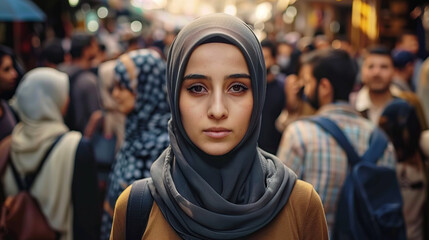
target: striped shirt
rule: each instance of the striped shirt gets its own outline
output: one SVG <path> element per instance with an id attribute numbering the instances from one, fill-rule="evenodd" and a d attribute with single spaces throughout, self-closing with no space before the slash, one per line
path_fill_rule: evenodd
<path id="1" fill-rule="evenodd" d="M 297 174 L 299 178 L 312 184 L 320 196 L 323 204 L 326 216 L 329 232 L 333 230 L 337 199 L 347 174 L 347 158 L 345 153 L 332 136 L 314 123 L 307 120 L 297 120 L 289 125 L 282 137 L 277 156 L 291 169 Z M 375 125 L 368 120 L 364 118 L 348 104 L 332 104 L 322 107 L 316 114 L 328 117 L 337 123 L 356 150 L 361 156 L 366 151 L 369 143 L 369 139 Z M 396 161 L 393 145 L 390 142 L 382 158 L 378 162 L 378 164 L 394 168 Z"/>

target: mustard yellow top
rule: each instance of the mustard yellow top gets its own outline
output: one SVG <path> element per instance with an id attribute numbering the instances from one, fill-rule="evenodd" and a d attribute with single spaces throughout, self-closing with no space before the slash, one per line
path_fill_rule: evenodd
<path id="1" fill-rule="evenodd" d="M 272 240 L 280 239 L 285 240 L 289 239 L 294 240 L 309 239 L 328 240 L 328 234 L 325 216 L 322 204 L 319 196 L 310 184 L 298 179 L 287 203 L 283 209 L 271 223 L 251 235 L 245 239 Z M 146 230 L 142 238 L 144 240 L 177 240 L 181 239 L 165 219 L 155 201 L 154 203 L 149 218 Z M 120 196 L 116 203 L 113 223 L 110 240 L 125 240 L 126 223 L 126 210 L 131 187 L 128 187 Z"/>

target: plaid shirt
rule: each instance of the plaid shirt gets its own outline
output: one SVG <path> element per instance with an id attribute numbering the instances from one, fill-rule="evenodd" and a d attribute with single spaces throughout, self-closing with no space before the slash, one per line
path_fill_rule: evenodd
<path id="1" fill-rule="evenodd" d="M 314 123 L 306 120 L 299 120 L 290 124 L 284 133 L 279 148 L 277 155 L 285 164 L 297 174 L 299 178 L 312 184 L 320 196 L 325 210 L 326 218 L 330 232 L 333 230 L 337 200 L 342 186 L 345 180 L 347 173 L 347 158 L 345 153 L 332 136 Z M 366 151 L 369 143 L 369 137 L 376 126 L 368 120 L 364 118 L 348 104 L 331 104 L 321 108 L 317 114 L 325 116 L 331 119 L 337 123 L 356 150 L 361 156 Z M 396 163 L 393 146 L 390 142 L 382 158 L 378 162 L 378 164 L 394 168 Z"/>

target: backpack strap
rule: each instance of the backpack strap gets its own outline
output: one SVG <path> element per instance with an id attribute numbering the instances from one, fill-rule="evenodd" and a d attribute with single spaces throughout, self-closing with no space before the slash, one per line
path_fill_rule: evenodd
<path id="1" fill-rule="evenodd" d="M 45 153 L 39 165 L 36 170 L 32 173 L 25 176 L 25 180 L 23 181 L 20 176 L 14 164 L 13 165 L 13 161 L 9 161 L 14 177 L 20 191 L 26 190 L 29 191 L 34 181 L 38 174 L 41 170 L 47 158 L 55 146 L 62 137 L 65 134 L 60 134 L 53 143 Z"/>
<path id="2" fill-rule="evenodd" d="M 141 239 L 144 233 L 146 228 L 153 203 L 153 198 L 148 185 L 152 182 L 152 178 L 146 178 L 144 179 L 138 180 L 133 183 L 131 188 L 127 206 L 126 219 L 126 240 L 132 240 Z"/>
<path id="3" fill-rule="evenodd" d="M 385 133 L 376 126 L 370 136 L 369 145 L 367 151 L 360 157 L 343 132 L 334 121 L 326 117 L 317 116 L 308 119 L 317 124 L 333 136 L 346 153 L 351 166 L 353 166 L 361 159 L 375 163 L 382 157 L 386 148 L 388 144 L 388 139 Z"/>
<path id="4" fill-rule="evenodd" d="M 0 145 L 0 176 L 4 176 L 3 175 L 6 169 L 7 164 L 10 160 L 10 152 L 11 140 L 11 135 L 9 135 L 1 140 Z M 5 200 L 6 196 L 5 196 L 3 184 L 0 183 L 0 203 L 3 203 Z M 1 208 L 0 211 L 1 213 Z"/>
<path id="5" fill-rule="evenodd" d="M 3 176 L 3 174 L 6 168 L 8 162 L 10 158 L 10 152 L 11 140 L 11 135 L 10 135 L 6 137 L 0 142 L 0 176 Z"/>
<path id="6" fill-rule="evenodd" d="M 385 133 L 378 127 L 375 127 L 370 137 L 370 144 L 367 150 L 362 157 L 365 161 L 369 161 L 373 163 L 375 163 L 383 156 L 384 152 L 387 147 L 389 140 Z"/>
<path id="7" fill-rule="evenodd" d="M 354 166 L 359 160 L 360 162 L 360 158 L 354 147 L 353 147 L 348 139 L 344 134 L 343 132 L 338 126 L 335 122 L 328 118 L 320 116 L 315 116 L 317 117 L 312 117 L 308 119 L 318 125 L 327 132 L 331 134 L 337 142 L 343 149 L 346 153 L 350 166 Z"/>

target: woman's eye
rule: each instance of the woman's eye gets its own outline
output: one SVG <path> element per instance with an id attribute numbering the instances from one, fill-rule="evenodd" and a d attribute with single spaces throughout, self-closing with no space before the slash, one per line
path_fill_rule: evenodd
<path id="1" fill-rule="evenodd" d="M 248 90 L 248 87 L 243 84 L 239 83 L 235 83 L 237 84 L 233 84 L 230 88 L 230 91 L 234 93 L 240 93 L 245 91 Z"/>
<path id="2" fill-rule="evenodd" d="M 193 85 L 189 87 L 186 89 L 192 93 L 202 93 L 206 92 L 206 88 L 205 90 L 204 86 L 200 85 Z"/>

